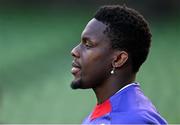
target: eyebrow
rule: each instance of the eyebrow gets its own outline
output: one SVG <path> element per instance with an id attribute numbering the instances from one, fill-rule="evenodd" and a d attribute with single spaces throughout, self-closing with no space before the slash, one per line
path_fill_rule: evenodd
<path id="1" fill-rule="evenodd" d="M 80 39 L 84 40 L 88 40 L 91 41 L 89 37 L 83 37 Z"/>
<path id="2" fill-rule="evenodd" d="M 80 38 L 83 40 L 87 40 L 91 42 L 92 42 L 94 41 L 90 38 L 85 36 L 85 37 Z"/>
<path id="3" fill-rule="evenodd" d="M 96 44 L 97 46 L 97 42 L 95 40 L 91 39 L 88 37 L 82 37 L 81 43 L 82 42 L 88 40 L 89 42 L 90 43 L 95 46 Z"/>

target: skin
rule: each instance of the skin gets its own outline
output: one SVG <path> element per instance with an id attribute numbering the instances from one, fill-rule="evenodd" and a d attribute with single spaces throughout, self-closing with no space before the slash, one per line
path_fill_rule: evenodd
<path id="1" fill-rule="evenodd" d="M 74 59 L 73 59 L 72 63 L 72 67 L 71 71 L 74 76 L 74 78 L 70 86 L 74 89 L 79 89 L 77 88 L 86 89 L 92 88 L 94 91 L 96 95 L 98 104 L 102 103 L 114 94 L 120 89 L 124 86 L 128 84 L 133 82 L 135 79 L 135 73 L 132 72 L 132 68 L 130 63 L 130 59 L 128 53 L 125 51 L 116 50 L 111 47 L 111 42 L 107 35 L 104 32 L 107 27 L 108 26 L 94 18 L 93 19 L 89 21 L 81 35 L 81 42 L 76 47 L 72 49 L 71 53 Z M 110 73 L 113 68 L 114 68 L 115 73 L 113 74 Z"/>

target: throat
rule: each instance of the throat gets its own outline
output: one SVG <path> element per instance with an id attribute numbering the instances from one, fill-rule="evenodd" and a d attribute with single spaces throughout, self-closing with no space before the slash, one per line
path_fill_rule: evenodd
<path id="1" fill-rule="evenodd" d="M 95 88 L 92 89 L 94 90 L 97 100 L 97 104 L 101 104 L 107 100 L 112 96 L 118 91 L 125 86 L 135 81 L 135 80 L 133 77 L 132 79 L 126 80 L 120 81 L 122 80 L 117 79 L 113 80 L 111 79 L 108 81 Z"/>
<path id="2" fill-rule="evenodd" d="M 97 103 L 98 105 L 104 103 L 106 101 L 117 92 L 120 88 L 119 87 L 115 87 L 115 86 L 115 85 L 111 85 L 111 86 L 107 86 L 101 87 L 94 89 L 93 89 L 95 93 L 97 99 Z M 112 86 L 113 86 L 114 86 L 113 88 Z"/>

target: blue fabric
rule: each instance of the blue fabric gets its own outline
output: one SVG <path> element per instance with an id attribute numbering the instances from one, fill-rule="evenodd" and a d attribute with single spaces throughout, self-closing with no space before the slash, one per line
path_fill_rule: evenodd
<path id="1" fill-rule="evenodd" d="M 121 91 L 110 97 L 111 107 L 112 108 L 111 112 L 108 113 L 101 117 L 91 120 L 90 118 L 91 114 L 84 120 L 82 124 L 167 124 L 166 120 L 160 116 L 160 115 L 154 106 L 151 102 L 143 93 L 140 88 L 139 84 L 134 84 L 130 86 L 129 86 Z"/>

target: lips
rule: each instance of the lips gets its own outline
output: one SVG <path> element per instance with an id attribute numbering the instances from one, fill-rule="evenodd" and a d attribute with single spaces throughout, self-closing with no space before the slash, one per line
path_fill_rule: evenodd
<path id="1" fill-rule="evenodd" d="M 77 75 L 78 73 L 78 71 L 79 73 L 81 69 L 79 64 L 77 62 L 73 61 L 72 63 L 72 67 L 71 72 L 73 75 Z"/>
<path id="2" fill-rule="evenodd" d="M 77 74 L 80 70 L 80 68 L 74 67 L 71 69 L 72 74 Z"/>

